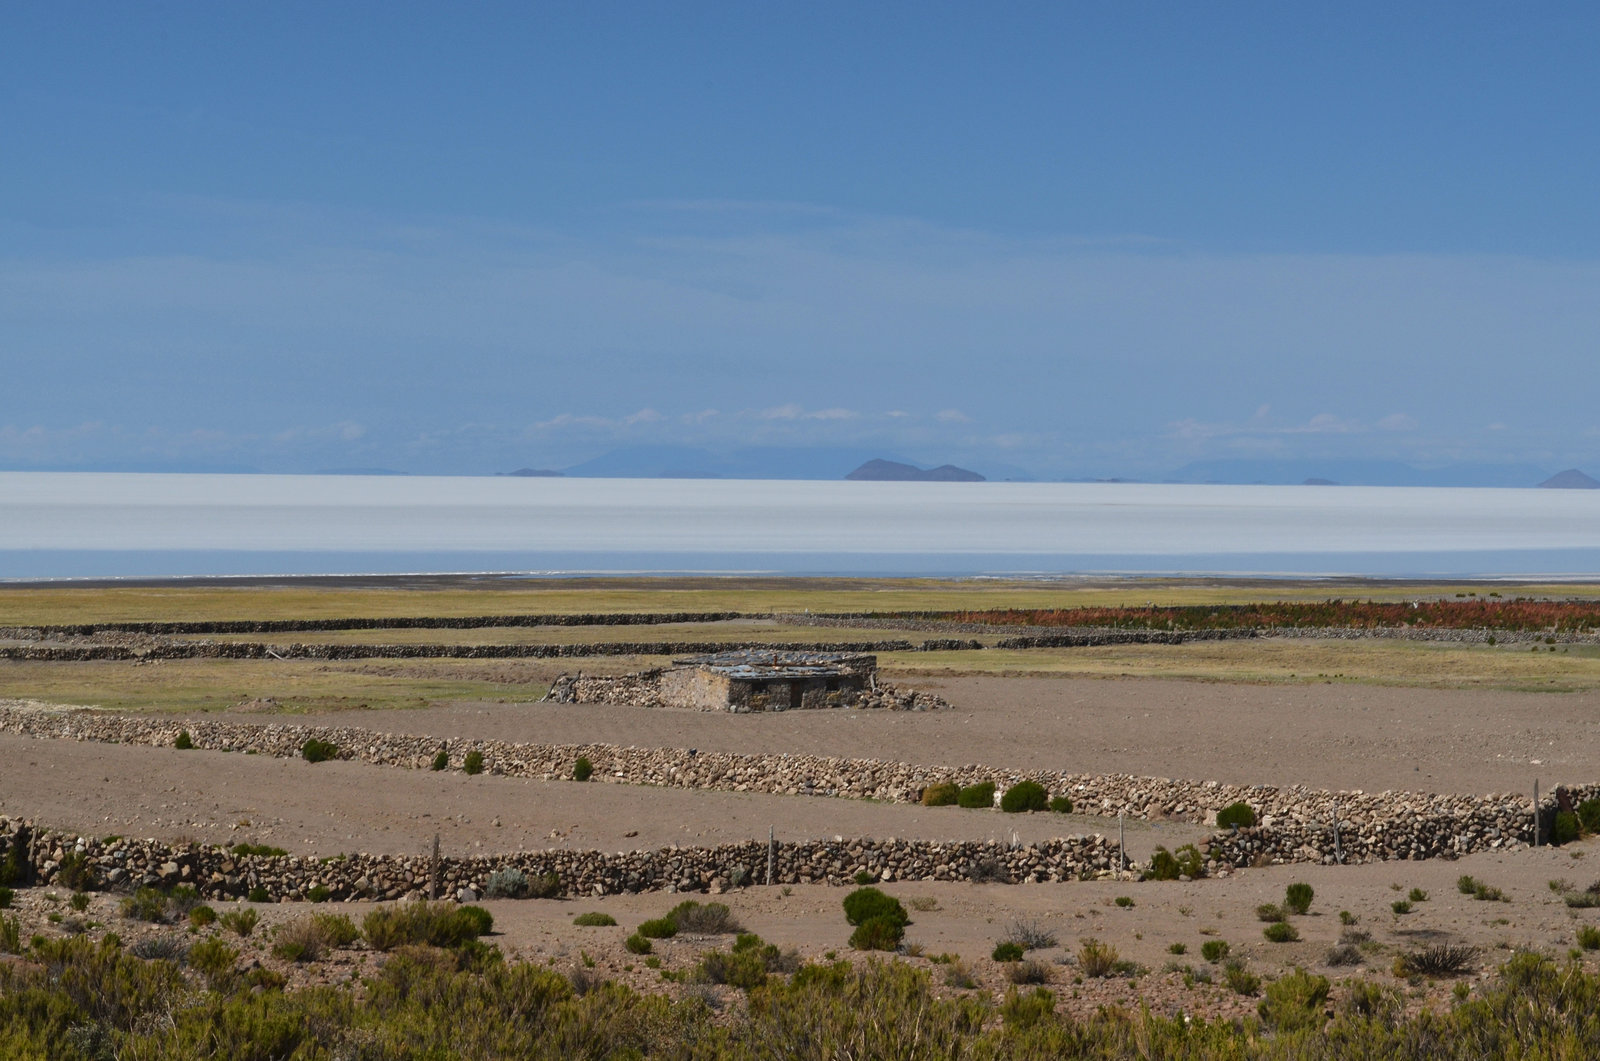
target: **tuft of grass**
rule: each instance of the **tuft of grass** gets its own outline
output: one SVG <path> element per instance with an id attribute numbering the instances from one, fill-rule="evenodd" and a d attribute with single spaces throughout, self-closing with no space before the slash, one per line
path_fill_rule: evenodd
<path id="1" fill-rule="evenodd" d="M 1260 992 L 1261 980 L 1259 976 L 1249 971 L 1245 963 L 1240 959 L 1229 959 L 1224 966 L 1224 983 L 1238 995 L 1249 997 L 1256 996 Z"/>
<path id="2" fill-rule="evenodd" d="M 1432 978 L 1442 978 L 1458 976 L 1470 971 L 1478 954 L 1478 949 L 1470 946 L 1445 944 L 1441 943 L 1399 955 L 1396 959 L 1394 968 L 1395 974 L 1402 977 L 1421 976 Z"/>
<path id="3" fill-rule="evenodd" d="M 1414 903 L 1427 901 L 1429 897 L 1428 892 L 1420 888 L 1414 887 L 1408 892 L 1408 900 Z"/>
<path id="4" fill-rule="evenodd" d="M 1576 941 L 1580 948 L 1587 951 L 1600 950 L 1600 927 L 1592 925 L 1584 925 L 1577 930 Z"/>
<path id="5" fill-rule="evenodd" d="M 1395 915 L 1404 915 L 1412 912 L 1413 906 L 1412 902 L 1408 900 L 1397 900 L 1391 903 L 1391 909 Z"/>
<path id="6" fill-rule="evenodd" d="M 1109 977 L 1116 972 L 1120 960 L 1118 951 L 1115 947 L 1093 938 L 1081 939 L 1077 957 L 1079 970 L 1085 977 L 1096 978 Z"/>
<path id="7" fill-rule="evenodd" d="M 251 936 L 259 920 L 259 915 L 253 908 L 245 907 L 224 912 L 218 919 L 221 926 L 242 938 Z"/>

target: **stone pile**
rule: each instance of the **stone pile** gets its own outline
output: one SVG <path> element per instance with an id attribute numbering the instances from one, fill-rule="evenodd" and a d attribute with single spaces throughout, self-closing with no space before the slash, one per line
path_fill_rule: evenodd
<path id="1" fill-rule="evenodd" d="M 663 670 L 657 668 L 627 675 L 605 676 L 562 675 L 556 679 L 545 699 L 559 703 L 601 703 L 653 708 L 664 707 L 658 682 Z M 839 692 L 837 707 L 842 708 L 912 711 L 947 710 L 951 707 L 949 702 L 933 693 L 903 688 L 880 682 L 877 687 L 854 694 Z"/>
<path id="2" fill-rule="evenodd" d="M 1332 821 L 1340 821 L 1338 850 L 1347 862 L 1440 857 L 1521 846 L 1533 841 L 1532 801 L 1520 795 L 1461 796 L 1397 792 L 1326 792 L 1299 787 L 1241 786 L 1147 777 L 1008 770 L 982 765 L 949 767 L 810 755 L 753 754 L 625 747 L 604 744 L 554 745 L 382 733 L 361 729 L 198 719 L 185 722 L 84 710 L 46 711 L 20 707 L 0 707 L 0 730 L 37 737 L 171 746 L 181 728 L 188 731 L 195 748 L 295 757 L 308 739 L 331 742 L 340 756 L 378 765 L 426 769 L 441 749 L 454 765 L 475 749 L 491 774 L 552 780 L 570 779 L 578 757 L 591 761 L 593 781 L 670 787 L 915 802 L 929 784 L 994 782 L 1000 792 L 1022 780 L 1035 780 L 1053 795 L 1069 796 L 1077 813 L 1155 821 L 1214 822 L 1217 811 L 1236 802 L 1248 803 L 1258 815 L 1259 827 L 1242 840 L 1229 836 L 1216 840 L 1216 858 L 1237 865 L 1241 860 L 1329 861 L 1336 856 Z M 1600 785 L 1567 789 L 1576 802 L 1600 795 Z M 1540 814 L 1553 818 L 1555 799 L 1545 798 Z"/>
<path id="3" fill-rule="evenodd" d="M 271 901 L 307 900 L 317 893 L 333 900 L 391 900 L 428 893 L 471 900 L 484 895 L 492 875 L 515 869 L 534 887 L 547 883 L 547 897 L 573 897 L 649 891 L 718 892 L 767 881 L 769 845 L 759 842 L 617 853 L 555 850 L 470 858 L 357 854 L 329 859 L 237 854 L 224 848 L 195 845 L 170 846 L 153 840 L 80 837 L 39 828 L 28 822 L 0 817 L 0 866 L 13 848 L 22 850 L 30 879 L 19 883 L 123 889 L 190 885 L 206 898 L 237 899 L 264 892 Z M 775 884 L 849 884 L 863 871 L 879 881 L 986 880 L 1012 884 L 1079 880 L 1116 875 L 1117 846 L 1095 834 L 1015 846 L 997 842 L 941 843 L 905 840 L 842 839 L 776 843 L 772 848 Z"/>

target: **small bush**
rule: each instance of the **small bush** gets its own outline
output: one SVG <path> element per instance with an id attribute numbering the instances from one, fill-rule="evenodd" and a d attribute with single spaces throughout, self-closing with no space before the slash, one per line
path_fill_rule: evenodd
<path id="1" fill-rule="evenodd" d="M 615 926 L 617 922 L 613 915 L 596 911 L 580 914 L 574 920 L 574 925 L 581 927 L 604 927 Z"/>
<path id="2" fill-rule="evenodd" d="M 1024 780 L 1010 787 L 1002 796 L 1000 806 L 1002 811 L 1008 813 L 1017 813 L 1043 811 L 1047 809 L 1049 797 L 1045 788 L 1036 782 L 1029 780 Z"/>
<path id="3" fill-rule="evenodd" d="M 189 965 L 203 976 L 211 990 L 223 990 L 233 977 L 235 964 L 239 955 L 238 950 L 219 939 L 211 939 L 194 944 L 188 952 Z"/>
<path id="4" fill-rule="evenodd" d="M 1404 977 L 1418 975 L 1432 978 L 1453 977 L 1470 971 L 1478 953 L 1476 947 L 1445 944 L 1436 944 L 1417 951 L 1402 954 L 1395 961 L 1395 974 Z"/>
<path id="5" fill-rule="evenodd" d="M 1391 903 L 1391 909 L 1395 915 L 1402 915 L 1410 913 L 1413 908 L 1413 904 L 1408 900 L 1397 900 Z"/>
<path id="6" fill-rule="evenodd" d="M 1576 814 L 1568 811 L 1558 811 L 1555 817 L 1551 839 L 1553 844 L 1558 846 L 1575 842 L 1580 837 L 1580 823 Z"/>
<path id="7" fill-rule="evenodd" d="M 1267 903 L 1259 905 L 1256 909 L 1256 915 L 1260 921 L 1273 923 L 1287 921 L 1287 912 L 1283 907 L 1276 904 Z"/>
<path id="8" fill-rule="evenodd" d="M 363 920 L 362 931 L 371 947 L 377 950 L 388 951 L 401 946 L 422 944 L 444 948 L 460 947 L 487 931 L 487 926 L 492 925 L 492 915 L 478 907 L 455 907 L 449 903 L 407 902 L 374 908 Z"/>
<path id="9" fill-rule="evenodd" d="M 859 886 L 866 886 L 875 883 L 876 877 L 869 871 L 864 869 L 857 872 L 852 878 L 855 884 Z"/>
<path id="10" fill-rule="evenodd" d="M 992 953 L 992 959 L 998 962 L 1013 962 L 1020 961 L 1024 955 L 1024 949 L 1021 944 L 1011 941 L 1003 941 L 997 945 Z"/>
<path id="11" fill-rule="evenodd" d="M 1350 926 L 1357 924 L 1359 922 L 1359 918 L 1348 910 L 1341 910 L 1339 916 L 1341 925 Z"/>
<path id="12" fill-rule="evenodd" d="M 1057 935 L 1038 922 L 1030 919 L 1018 919 L 1011 922 L 1007 931 L 1006 939 L 1020 945 L 1025 951 L 1049 948 L 1057 945 Z"/>
<path id="13" fill-rule="evenodd" d="M 1120 908 L 1127 909 L 1132 908 L 1136 905 L 1131 896 L 1117 896 L 1113 901 L 1116 906 Z"/>
<path id="14" fill-rule="evenodd" d="M 651 953 L 653 948 L 650 939 L 637 932 L 628 937 L 624 943 L 625 949 L 631 953 L 638 955 L 647 955 Z"/>
<path id="15" fill-rule="evenodd" d="M 1214 939 L 1205 941 L 1201 946 L 1202 957 L 1209 963 L 1215 964 L 1227 957 L 1230 951 L 1230 946 L 1226 941 Z"/>
<path id="16" fill-rule="evenodd" d="M 190 911 L 189 916 L 190 925 L 197 929 L 204 928 L 213 924 L 218 920 L 218 916 L 213 908 L 207 905 L 199 905 Z"/>
<path id="17" fill-rule="evenodd" d="M 339 749 L 334 743 L 312 738 L 304 742 L 301 748 L 302 757 L 309 763 L 317 763 L 337 758 L 339 754 Z"/>
<path id="18" fill-rule="evenodd" d="M 361 934 L 348 915 L 319 913 L 311 916 L 311 923 L 323 936 L 329 946 L 337 948 L 347 947 L 360 938 Z"/>
<path id="19" fill-rule="evenodd" d="M 309 918 L 280 926 L 274 939 L 271 949 L 272 956 L 298 964 L 314 963 L 322 958 L 331 946 L 323 930 Z"/>
<path id="20" fill-rule="evenodd" d="M 966 963 L 956 958 L 946 965 L 943 979 L 945 986 L 960 989 L 970 989 L 977 986 L 977 982 Z"/>
<path id="21" fill-rule="evenodd" d="M 1063 814 L 1070 814 L 1073 810 L 1073 804 L 1070 798 L 1063 796 L 1057 796 L 1051 798 L 1048 805 L 1048 809 L 1053 812 Z"/>
<path id="22" fill-rule="evenodd" d="M 953 805 L 957 804 L 960 790 L 959 786 L 951 782 L 943 782 L 931 785 L 925 788 L 922 794 L 921 801 L 924 806 L 932 807 Z"/>
<path id="23" fill-rule="evenodd" d="M 560 874 L 551 871 L 529 880 L 528 885 L 528 897 L 536 899 L 550 899 L 559 898 L 563 893 L 564 887 Z"/>
<path id="24" fill-rule="evenodd" d="M 1584 925 L 1577 930 L 1576 943 L 1584 950 L 1594 951 L 1600 948 L 1600 928 L 1592 925 Z"/>
<path id="25" fill-rule="evenodd" d="M 909 916 L 899 901 L 876 888 L 868 887 L 855 890 L 844 898 L 843 907 L 848 924 L 859 926 L 872 917 L 886 917 L 897 922 L 902 928 L 910 924 Z"/>
<path id="26" fill-rule="evenodd" d="M 249 937 L 258 923 L 259 916 L 256 910 L 247 907 L 227 911 L 220 916 L 219 922 L 222 926 L 240 937 Z"/>
<path id="27" fill-rule="evenodd" d="M 458 908 L 452 916 L 470 923 L 473 929 L 472 935 L 476 937 L 490 934 L 493 926 L 493 917 L 491 913 L 482 907 L 474 905 L 463 905 Z"/>
<path id="28" fill-rule="evenodd" d="M 743 928 L 725 904 L 713 902 L 703 904 L 689 900 L 676 905 L 666 916 L 677 928 L 678 932 L 707 935 L 732 934 L 742 932 Z"/>
<path id="29" fill-rule="evenodd" d="M 638 926 L 637 934 L 649 939 L 664 939 L 671 938 L 677 934 L 677 925 L 669 918 L 663 917 L 645 921 Z"/>
<path id="30" fill-rule="evenodd" d="M 1203 875 L 1203 857 L 1192 843 L 1179 848 L 1176 853 L 1170 852 L 1163 846 L 1157 846 L 1151 857 L 1150 867 L 1144 875 L 1144 879 L 1157 880 L 1176 880 L 1182 877 L 1197 878 Z"/>
<path id="31" fill-rule="evenodd" d="M 1181 956 L 1187 954 L 1188 950 L 1186 943 L 1180 941 L 1169 944 L 1168 952 L 1174 955 Z"/>
<path id="32" fill-rule="evenodd" d="M 1291 924 L 1287 922 L 1275 922 L 1267 926 L 1262 933 L 1269 942 L 1278 943 L 1295 942 L 1301 938 L 1297 929 Z"/>
<path id="33" fill-rule="evenodd" d="M 176 935 L 168 935 L 145 938 L 136 942 L 130 949 L 130 953 L 141 959 L 167 961 L 180 964 L 186 960 L 189 948 L 184 939 Z"/>
<path id="34" fill-rule="evenodd" d="M 193 750 L 194 746 L 190 733 L 186 730 L 181 730 L 177 735 L 174 741 L 174 748 L 178 750 Z"/>
<path id="35" fill-rule="evenodd" d="M 1290 1033 L 1307 1029 L 1320 1029 L 1326 1020 L 1325 1008 L 1329 995 L 1330 983 L 1325 977 L 1315 976 L 1297 968 L 1294 972 L 1281 978 L 1267 987 L 1265 997 L 1258 1007 L 1258 1012 L 1264 1024 L 1278 1032 Z"/>
<path id="36" fill-rule="evenodd" d="M 514 899 L 523 897 L 529 890 L 529 881 L 527 875 L 522 871 L 513 867 L 507 867 L 494 871 L 485 879 L 484 898 L 489 899 L 509 898 Z"/>
<path id="37" fill-rule="evenodd" d="M 1359 965 L 1363 963 L 1363 954 L 1358 946 L 1347 944 L 1339 944 L 1329 950 L 1325 958 L 1326 964 L 1335 967 Z"/>
<path id="38" fill-rule="evenodd" d="M 56 879 L 58 884 L 76 891 L 86 890 L 93 884 L 93 869 L 89 861 L 87 854 L 75 851 L 66 852 L 60 861 Z"/>
<path id="39" fill-rule="evenodd" d="M 1227 806 L 1218 812 L 1216 822 L 1219 828 L 1227 829 L 1253 827 L 1257 821 L 1256 812 L 1246 803 L 1241 801 Z"/>
<path id="40" fill-rule="evenodd" d="M 81 892 L 76 892 L 70 897 L 69 902 L 70 907 L 75 911 L 81 913 L 88 909 L 91 900 L 88 894 Z M 0 906 L 6 905 L 0 902 Z"/>
<path id="41" fill-rule="evenodd" d="M 270 895 L 263 886 L 256 885 L 249 890 L 247 898 L 249 902 L 256 903 L 269 903 L 271 900 Z"/>
<path id="42" fill-rule="evenodd" d="M 1473 895 L 1477 889 L 1481 887 L 1480 881 L 1470 875 L 1461 875 L 1457 881 L 1457 889 L 1462 894 L 1469 895 Z"/>
<path id="43" fill-rule="evenodd" d="M 287 856 L 288 852 L 284 849 L 279 847 L 246 843 L 239 843 L 234 845 L 229 849 L 235 856 L 282 857 Z"/>
<path id="44" fill-rule="evenodd" d="M 446 770 L 449 765 L 449 757 L 447 752 L 441 749 L 436 754 L 431 763 L 431 770 L 436 772 Z"/>
<path id="45" fill-rule="evenodd" d="M 168 918 L 168 905 L 167 896 L 158 889 L 146 886 L 137 888 L 133 894 L 123 899 L 120 905 L 122 915 L 130 919 L 155 923 L 164 923 Z"/>
<path id="46" fill-rule="evenodd" d="M 1428 892 L 1420 888 L 1413 887 L 1408 894 L 1408 899 L 1412 902 L 1422 902 L 1427 901 L 1429 897 Z"/>
<path id="47" fill-rule="evenodd" d="M 1111 976 L 1116 972 L 1119 962 L 1119 954 L 1115 947 L 1092 938 L 1082 939 L 1077 957 L 1079 970 L 1087 978 L 1101 978 Z"/>
<path id="48" fill-rule="evenodd" d="M 326 885 L 318 884 L 312 886 L 306 893 L 308 901 L 315 904 L 327 902 L 332 896 L 332 890 Z"/>
<path id="49" fill-rule="evenodd" d="M 6 909 L 11 906 L 14 896 L 14 890 L 8 887 L 0 887 L 0 909 Z"/>
<path id="50" fill-rule="evenodd" d="M 1305 915 L 1309 910 L 1314 897 L 1314 891 L 1311 885 L 1298 882 L 1289 884 L 1286 890 L 1285 905 L 1295 915 Z"/>
<path id="51" fill-rule="evenodd" d="M 0 917 L 0 953 L 20 954 L 22 950 L 21 935 L 19 918 L 13 917 Z"/>
<path id="52" fill-rule="evenodd" d="M 463 772 L 469 775 L 476 775 L 481 774 L 484 768 L 484 761 L 482 753 L 475 749 L 466 753 L 463 759 Z"/>
<path id="53" fill-rule="evenodd" d="M 892 951 L 897 949 L 904 935 L 904 925 L 892 916 L 878 915 L 867 918 L 856 927 L 849 938 L 849 944 L 853 949 L 869 951 Z"/>
<path id="54" fill-rule="evenodd" d="M 1583 801 L 1577 805 L 1576 811 L 1583 833 L 1590 834 L 1600 833 L 1600 798 Z"/>
<path id="55" fill-rule="evenodd" d="M 986 781 L 961 788 L 958 794 L 957 802 L 960 807 L 970 809 L 981 809 L 993 807 L 996 788 L 995 783 Z"/>
<path id="56" fill-rule="evenodd" d="M 1230 959 L 1224 966 L 1224 981 L 1231 990 L 1240 996 L 1253 997 L 1259 993 L 1261 981 L 1259 976 L 1250 972 L 1243 961 L 1239 959 Z"/>
<path id="57" fill-rule="evenodd" d="M 1389 1020 L 1401 1010 L 1401 1003 L 1392 991 L 1364 979 L 1346 981 L 1349 989 L 1339 1010 L 1346 1016 Z"/>
<path id="58" fill-rule="evenodd" d="M 1053 977 L 1050 965 L 1037 960 L 1030 959 L 1009 963 L 1005 974 L 1009 982 L 1015 985 L 1040 985 L 1049 983 Z"/>
<path id="59" fill-rule="evenodd" d="M 593 772 L 593 768 L 592 764 L 588 758 L 580 756 L 575 762 L 573 770 L 573 777 L 575 781 L 581 782 L 585 782 L 589 780 Z"/>

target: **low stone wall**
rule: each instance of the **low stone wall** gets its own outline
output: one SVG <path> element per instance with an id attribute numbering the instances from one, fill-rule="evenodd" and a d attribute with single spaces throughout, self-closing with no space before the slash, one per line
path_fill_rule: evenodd
<path id="1" fill-rule="evenodd" d="M 187 884 L 209 899 L 238 899 L 259 887 L 272 901 L 307 900 L 313 888 L 325 888 L 331 900 L 393 900 L 437 890 L 437 896 L 471 900 L 483 895 L 490 874 L 507 869 L 521 870 L 532 882 L 551 873 L 559 879 L 558 895 L 574 897 L 650 891 L 719 892 L 745 884 L 767 883 L 768 845 L 762 842 L 619 853 L 550 850 L 474 858 L 354 855 L 325 860 L 290 856 L 237 855 L 225 849 L 191 844 L 175 847 L 152 840 L 98 839 L 50 831 L 21 820 L 0 817 L 0 866 L 14 847 L 23 850 L 31 884 L 58 884 L 67 860 L 76 864 L 66 872 L 84 874 L 90 887 L 122 889 Z M 774 884 L 849 884 L 863 870 L 884 881 L 989 880 L 1006 883 L 1068 881 L 1114 875 L 1117 847 L 1099 835 L 1014 846 L 996 842 L 939 842 L 859 839 L 776 843 Z"/>
<path id="2" fill-rule="evenodd" d="M 92 636 L 109 633 L 132 633 L 165 636 L 201 635 L 231 633 L 268 633 L 334 630 L 439 628 L 448 629 L 548 626 L 616 626 L 719 622 L 744 618 L 757 619 L 770 617 L 763 614 L 722 611 L 716 612 L 532 614 L 444 617 L 359 617 L 319 619 L 117 622 L 0 628 L 0 638 L 35 640 L 67 636 Z"/>
<path id="3" fill-rule="evenodd" d="M 808 755 L 753 755 L 673 749 L 625 748 L 606 744 L 553 745 L 382 733 L 367 730 L 200 719 L 185 722 L 84 710 L 48 711 L 22 707 L 0 707 L 0 730 L 37 737 L 171 746 L 181 728 L 187 729 L 196 748 L 294 758 L 310 738 L 334 743 L 341 757 L 387 766 L 427 769 L 440 749 L 457 765 L 471 749 L 481 752 L 488 773 L 566 781 L 580 755 L 593 764 L 592 782 L 913 802 L 932 784 L 994 782 L 999 792 L 1026 778 L 1071 799 L 1078 814 L 1209 823 L 1223 806 L 1247 802 L 1259 816 L 1259 828 L 1212 839 L 1211 855 L 1218 864 L 1241 865 L 1259 861 L 1365 862 L 1459 856 L 1477 851 L 1518 848 L 1533 841 L 1532 802 L 1524 795 L 1444 795 L 1401 792 L 1367 793 L 1236 785 L 1131 776 L 1007 770 L 983 765 L 948 767 Z M 1553 788 L 1541 805 L 1541 835 L 1548 837 L 1558 797 Z M 1573 802 L 1600 797 L 1600 785 L 1565 788 Z"/>
<path id="4" fill-rule="evenodd" d="M 0 648 L 0 659 L 51 662 L 174 660 L 196 658 L 350 660 L 407 658 L 450 659 L 570 658 L 625 655 L 670 656 L 704 655 L 742 646 L 727 642 L 645 642 L 560 644 L 270 644 L 255 642 L 164 642 L 146 646 L 106 645 L 68 646 L 13 646 Z M 759 643 L 757 647 L 792 652 L 905 652 L 919 650 L 912 642 L 900 640 L 865 642 L 813 642 Z"/>

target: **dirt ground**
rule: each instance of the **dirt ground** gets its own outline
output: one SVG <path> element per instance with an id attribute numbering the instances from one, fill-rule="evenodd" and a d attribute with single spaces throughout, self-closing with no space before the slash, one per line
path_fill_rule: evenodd
<path id="1" fill-rule="evenodd" d="M 594 705 L 454 704 L 418 710 L 358 711 L 294 718 L 383 730 L 549 742 L 605 741 L 632 745 L 872 756 L 923 763 L 1000 765 L 1343 788 L 1487 792 L 1593 779 L 1600 756 L 1596 696 L 1393 689 L 1349 685 L 1245 686 L 1150 680 L 961 678 L 925 683 L 957 706 L 942 713 L 816 712 L 731 716 Z M 296 853 L 422 852 L 437 831 L 448 854 L 559 846 L 613 850 L 755 838 L 849 835 L 1030 840 L 1063 833 L 1115 830 L 1110 820 L 878 804 L 813 797 L 666 790 L 412 771 L 341 762 L 317 764 L 207 752 L 35 740 L 0 736 L 0 811 L 90 833 L 272 843 Z M 914 905 L 908 941 L 927 955 L 957 954 L 984 987 L 1001 989 L 1004 970 L 988 956 L 1016 920 L 1036 921 L 1060 942 L 1039 952 L 1066 1004 L 1086 1012 L 1102 1002 L 1147 1003 L 1159 1012 L 1230 1015 L 1249 1011 L 1255 1001 L 1183 976 L 1221 974 L 1199 956 L 1202 943 L 1219 938 L 1267 977 L 1300 965 L 1331 976 L 1368 975 L 1422 998 L 1441 998 L 1450 984 L 1410 988 L 1387 971 L 1397 953 L 1439 940 L 1479 947 L 1479 976 L 1518 947 L 1565 955 L 1579 925 L 1600 922 L 1600 910 L 1568 910 L 1547 881 L 1585 887 L 1600 874 L 1600 845 L 1585 842 L 1562 849 L 1475 855 L 1461 860 L 1345 867 L 1291 866 L 1244 870 L 1225 879 L 1162 883 L 1102 882 L 1020 886 L 895 883 L 885 889 Z M 654 990 L 670 986 L 620 944 L 641 920 L 663 914 L 680 896 L 649 894 L 588 900 L 491 902 L 501 948 L 567 969 L 583 967 Z M 809 958 L 848 954 L 838 887 L 746 888 L 721 897 L 748 928 Z M 1254 910 L 1296 880 L 1314 885 L 1312 913 L 1294 919 L 1301 942 L 1268 944 Z M 1149 972 L 1136 979 L 1082 980 L 1071 960 L 1086 937 L 1101 940 Z M 1343 933 L 1342 910 L 1369 936 L 1356 969 L 1328 967 L 1327 953 Z M 1129 825 L 1130 854 L 1193 839 L 1194 827 Z M 664 969 L 682 969 L 725 939 L 676 939 L 656 947 Z M 62 908 L 44 888 L 17 896 L 29 931 L 54 931 L 45 916 Z M 118 917 L 113 896 L 96 896 L 87 916 L 129 938 L 151 930 Z M 318 968 L 324 980 L 355 975 L 373 959 L 359 950 Z M 1504 890 L 1509 902 L 1482 902 L 1456 891 L 1462 873 Z M 570 921 L 586 909 L 611 913 L 619 927 L 581 929 Z M 306 916 L 307 908 L 286 905 L 264 909 L 268 926 Z M 1415 887 L 1428 894 L 1404 915 L 1390 909 Z M 272 716 L 236 714 L 237 719 L 270 723 Z"/>
<path id="2" fill-rule="evenodd" d="M 870 757 L 935 765 L 970 764 L 1168 777 L 1362 791 L 1405 790 L 1478 794 L 1529 791 L 1537 777 L 1546 792 L 1555 784 L 1590 782 L 1600 768 L 1600 693 L 1544 694 L 1473 690 L 1418 690 L 1359 685 L 1258 686 L 1143 679 L 979 678 L 917 681 L 916 686 L 945 696 L 956 710 L 928 713 L 834 711 L 732 715 L 588 704 L 454 704 L 423 709 L 348 711 L 295 718 L 392 732 L 437 734 L 550 743 L 601 742 L 648 747 L 685 747 L 745 753 L 774 752 Z"/>

